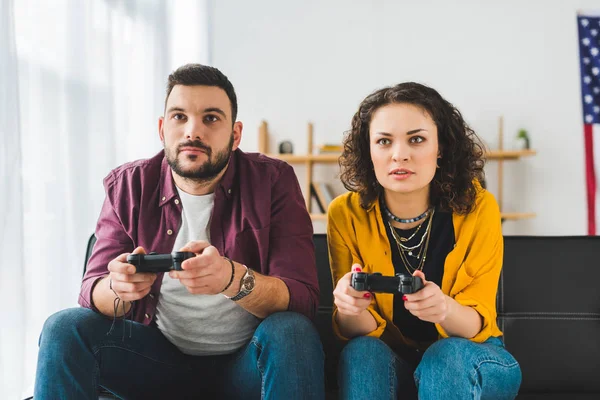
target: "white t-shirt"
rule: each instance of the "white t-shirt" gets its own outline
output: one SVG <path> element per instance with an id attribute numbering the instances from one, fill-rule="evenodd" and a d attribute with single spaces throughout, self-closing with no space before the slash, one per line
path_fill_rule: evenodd
<path id="1" fill-rule="evenodd" d="M 156 323 L 166 338 L 180 349 L 183 353 L 191 355 L 216 355 L 232 353 L 248 343 L 261 320 L 221 294 L 213 295 L 202 295 L 190 294 L 178 279 L 173 279 L 165 272 L 156 311 Z M 198 196 L 188 194 L 177 188 L 182 204 L 182 225 L 178 233 L 173 250 L 177 251 L 191 240 L 205 240 L 210 242 L 210 220 L 214 203 L 214 194 Z"/>

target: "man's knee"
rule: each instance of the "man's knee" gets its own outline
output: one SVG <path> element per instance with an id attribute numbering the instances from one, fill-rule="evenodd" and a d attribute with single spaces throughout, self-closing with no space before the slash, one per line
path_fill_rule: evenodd
<path id="1" fill-rule="evenodd" d="M 296 346 L 317 346 L 322 349 L 319 335 L 314 325 L 308 318 L 301 314 L 294 312 L 279 312 L 271 315 L 261 322 L 255 333 L 254 338 L 259 344 L 293 349 Z"/>
<path id="2" fill-rule="evenodd" d="M 45 321 L 39 341 L 40 346 L 46 343 L 59 344 L 69 340 L 80 331 L 80 328 L 87 325 L 86 321 L 92 318 L 97 318 L 98 316 L 91 310 L 83 308 L 72 308 L 60 311 L 52 315 Z"/>

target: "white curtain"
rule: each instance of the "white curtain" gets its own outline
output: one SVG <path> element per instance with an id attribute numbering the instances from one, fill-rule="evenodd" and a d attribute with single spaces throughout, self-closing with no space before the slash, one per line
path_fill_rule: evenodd
<path id="1" fill-rule="evenodd" d="M 22 398 L 32 391 L 38 352 L 37 342 L 43 323 L 48 316 L 61 309 L 77 306 L 86 242 L 93 230 L 104 197 L 102 178 L 113 168 L 127 161 L 149 157 L 161 148 L 157 132 L 157 120 L 163 110 L 167 75 L 176 67 L 187 62 L 210 63 L 207 1 L 131 0 L 55 0 L 48 2 L 33 0 L 0 0 L 2 4 L 0 27 L 0 114 L 2 178 L 0 220 L 0 286 L 2 290 L 0 329 L 0 399 Z"/>
<path id="2" fill-rule="evenodd" d="M 17 58 L 13 23 L 14 7 L 12 0 L 0 0 L 0 170 L 2 179 L 0 183 L 0 359 L 0 398 L 6 398 L 3 392 L 12 394 L 19 393 L 19 383 L 14 380 L 15 371 L 19 377 L 23 370 L 23 364 L 17 361 L 23 357 L 25 318 L 22 311 L 24 306 L 22 294 L 25 290 L 23 240 L 23 197 L 21 167 L 21 140 L 19 122 L 19 98 L 17 68 Z M 16 360 L 16 364 L 9 363 Z"/>

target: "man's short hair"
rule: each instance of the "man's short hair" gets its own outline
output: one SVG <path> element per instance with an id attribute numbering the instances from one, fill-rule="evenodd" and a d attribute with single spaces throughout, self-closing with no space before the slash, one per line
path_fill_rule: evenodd
<path id="1" fill-rule="evenodd" d="M 233 86 L 226 76 L 216 68 L 200 64 L 187 64 L 178 68 L 169 75 L 168 79 L 165 103 L 165 108 L 169 96 L 174 86 L 179 85 L 191 86 L 198 85 L 219 87 L 225 91 L 231 103 L 232 119 L 232 124 L 236 121 L 237 115 L 237 97 Z"/>

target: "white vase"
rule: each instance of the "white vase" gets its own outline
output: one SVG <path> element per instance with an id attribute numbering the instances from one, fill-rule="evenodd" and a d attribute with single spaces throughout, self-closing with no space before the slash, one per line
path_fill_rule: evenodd
<path id="1" fill-rule="evenodd" d="M 513 144 L 513 149 L 516 150 L 524 150 L 528 149 L 528 143 L 527 139 L 518 137 L 514 139 Z"/>

